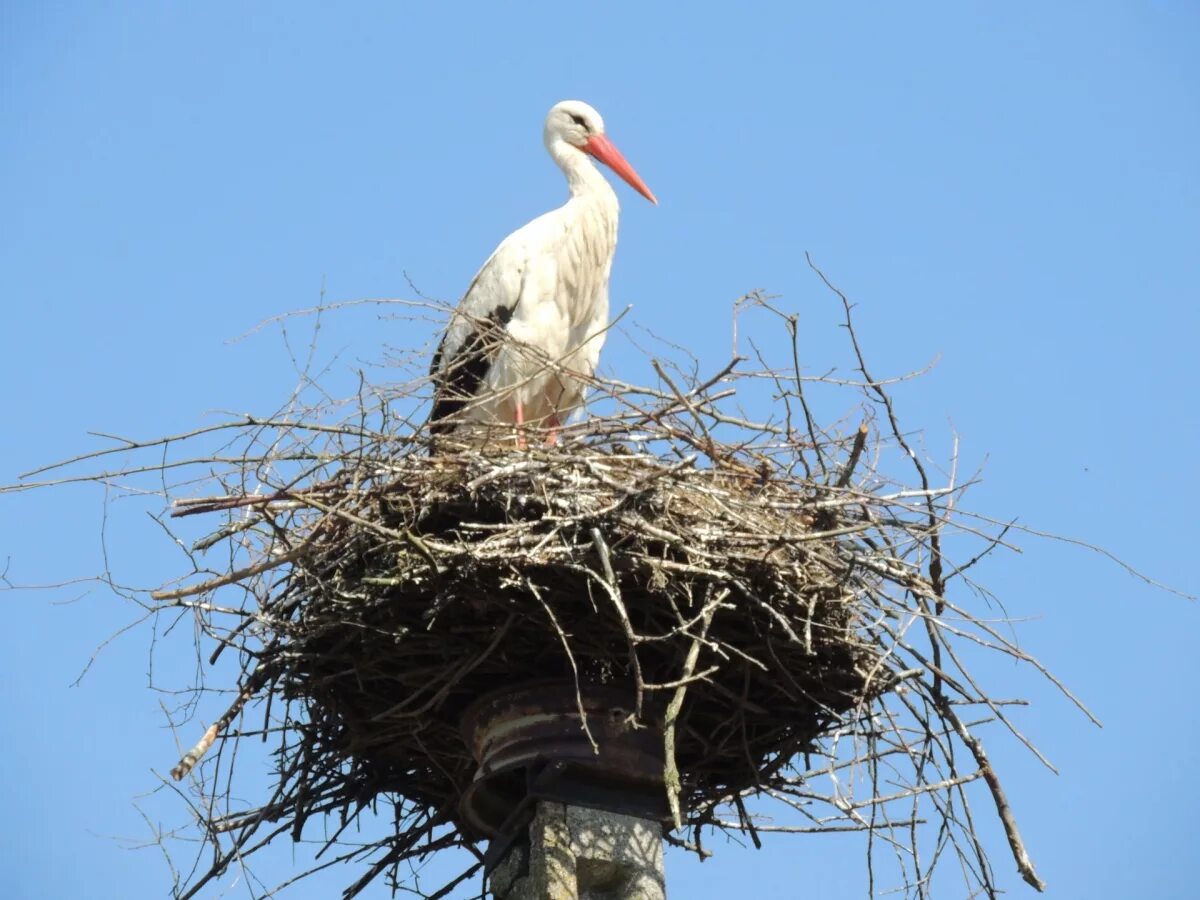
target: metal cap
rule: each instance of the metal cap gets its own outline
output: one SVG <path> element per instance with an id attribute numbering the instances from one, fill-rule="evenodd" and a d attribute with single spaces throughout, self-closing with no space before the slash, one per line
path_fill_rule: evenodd
<path id="1" fill-rule="evenodd" d="M 665 819 L 668 814 L 664 782 L 664 758 L 661 719 L 644 708 L 643 715 L 651 721 L 634 721 L 634 691 L 610 685 L 583 685 L 555 682 L 509 687 L 483 696 L 463 713 L 461 732 L 479 767 L 461 802 L 461 811 L 469 825 L 491 838 L 506 836 L 525 823 L 536 800 L 553 800 L 653 819 Z"/>

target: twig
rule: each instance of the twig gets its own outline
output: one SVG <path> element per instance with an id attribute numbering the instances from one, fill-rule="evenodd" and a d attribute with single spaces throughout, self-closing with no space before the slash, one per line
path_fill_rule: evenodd
<path id="1" fill-rule="evenodd" d="M 948 703 L 942 702 L 940 709 L 941 713 L 971 752 L 981 773 L 990 790 L 1009 843 L 1018 871 L 1026 882 L 1040 892 L 1045 892 L 1046 885 L 1037 874 L 1024 845 L 1005 793 L 980 741 L 970 733 Z"/>

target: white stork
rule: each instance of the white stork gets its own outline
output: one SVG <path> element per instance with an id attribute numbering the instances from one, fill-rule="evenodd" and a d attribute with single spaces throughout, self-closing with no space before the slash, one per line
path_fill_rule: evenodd
<path id="1" fill-rule="evenodd" d="M 605 134 L 601 115 L 585 102 L 568 100 L 554 105 L 543 126 L 545 147 L 566 176 L 571 196 L 564 205 L 537 218 L 509 235 L 486 261 L 459 302 L 435 355 L 430 372 L 436 388 L 429 428 L 434 435 L 453 432 L 459 426 L 518 426 L 517 441 L 523 446 L 522 426 L 529 422 L 548 426 L 552 442 L 556 430 L 582 402 L 588 378 L 594 373 L 607 326 L 609 277 L 616 243 L 619 208 L 616 194 L 592 160 L 602 161 L 652 203 L 658 204 L 654 195 Z"/>

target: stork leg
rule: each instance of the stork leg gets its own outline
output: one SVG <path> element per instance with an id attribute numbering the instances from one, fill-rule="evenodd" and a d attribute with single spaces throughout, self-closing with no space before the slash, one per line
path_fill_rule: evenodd
<path id="1" fill-rule="evenodd" d="M 527 444 L 524 431 L 524 414 L 523 405 L 518 398 L 515 405 L 515 417 L 517 429 L 517 445 L 518 449 L 523 450 L 527 449 Z"/>
<path id="2" fill-rule="evenodd" d="M 561 427 L 561 423 L 557 416 L 552 414 L 548 419 L 547 426 L 548 430 L 545 440 L 545 446 L 552 447 L 557 445 L 559 436 L 559 430 Z"/>

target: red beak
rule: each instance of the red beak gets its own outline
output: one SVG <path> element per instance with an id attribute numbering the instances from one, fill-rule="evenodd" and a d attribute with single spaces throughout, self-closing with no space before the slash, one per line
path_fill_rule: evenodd
<path id="1" fill-rule="evenodd" d="M 644 182 L 615 146 L 605 135 L 598 134 L 593 136 L 582 146 L 583 150 L 608 166 L 627 183 L 652 203 L 657 205 L 657 199 Z"/>

